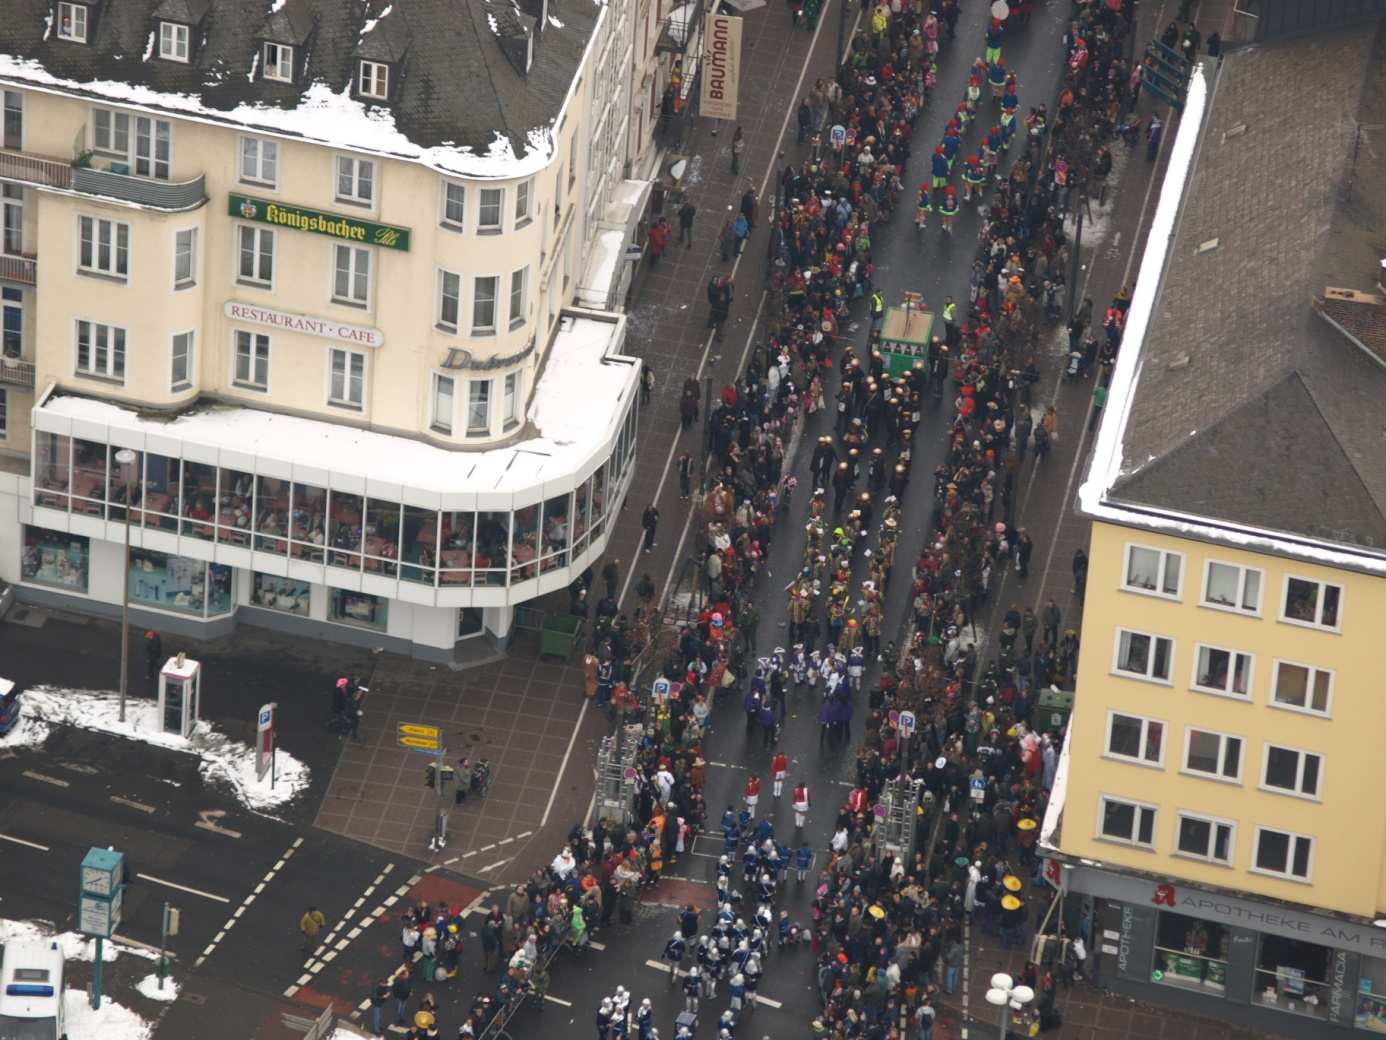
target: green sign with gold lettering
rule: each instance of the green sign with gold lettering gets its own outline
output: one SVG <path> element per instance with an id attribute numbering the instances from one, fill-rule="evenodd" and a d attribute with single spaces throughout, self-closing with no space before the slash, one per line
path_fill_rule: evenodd
<path id="1" fill-rule="evenodd" d="M 230 217 L 324 235 L 345 241 L 405 251 L 409 249 L 410 229 L 366 221 L 342 214 L 332 213 L 236 194 L 230 194 L 228 210 Z"/>

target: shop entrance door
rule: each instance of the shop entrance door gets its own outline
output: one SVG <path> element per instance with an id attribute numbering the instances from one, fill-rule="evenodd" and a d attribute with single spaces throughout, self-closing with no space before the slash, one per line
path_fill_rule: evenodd
<path id="1" fill-rule="evenodd" d="M 459 608 L 458 613 L 456 640 L 461 641 L 477 637 L 484 633 L 484 627 L 482 617 L 482 611 L 478 608 Z"/>

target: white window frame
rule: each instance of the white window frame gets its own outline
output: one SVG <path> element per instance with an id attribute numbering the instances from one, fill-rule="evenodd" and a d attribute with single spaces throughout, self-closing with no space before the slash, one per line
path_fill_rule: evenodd
<path id="1" fill-rule="evenodd" d="M 77 317 L 74 322 L 74 370 L 77 375 L 124 383 L 128 374 L 128 362 L 130 354 L 128 331 L 122 327 Z M 83 368 L 80 363 L 82 330 L 84 325 L 88 327 L 88 365 Z M 106 360 L 104 365 L 96 365 L 98 350 L 104 351 Z M 103 329 L 105 340 L 104 346 L 98 342 Z"/>
<path id="2" fill-rule="evenodd" d="M 472 379 L 466 381 L 466 397 L 463 404 L 465 411 L 464 433 L 468 437 L 484 437 L 490 435 L 493 417 L 492 380 L 488 379 Z M 485 400 L 485 423 L 484 427 L 480 425 L 472 426 L 472 415 L 473 389 L 480 386 L 486 387 L 483 396 Z"/>
<path id="3" fill-rule="evenodd" d="M 350 155 L 338 154 L 334 160 L 334 201 L 351 205 L 371 208 L 375 206 L 376 184 L 376 163 L 372 160 Z M 347 192 L 342 191 L 344 179 L 350 182 Z M 364 195 L 362 191 L 363 183 L 365 187 Z"/>
<path id="4" fill-rule="evenodd" d="M 190 59 L 190 27 L 182 23 L 160 20 L 159 27 L 158 49 L 160 58 L 181 63 L 188 63 Z"/>
<path id="5" fill-rule="evenodd" d="M 92 112 L 92 136 L 91 141 L 92 151 L 103 156 L 116 157 L 128 162 L 131 150 L 131 118 L 129 113 L 100 106 L 94 106 Z M 100 116 L 108 117 L 104 136 L 101 132 Z"/>
<path id="6" fill-rule="evenodd" d="M 526 322 L 529 293 L 529 265 L 511 272 L 508 289 L 508 310 L 509 314 L 508 327 L 512 331 L 522 326 Z M 519 275 L 519 300 L 517 306 L 516 299 L 516 288 L 515 281 Z"/>
<path id="7" fill-rule="evenodd" d="M 192 388 L 195 360 L 195 330 L 187 329 L 174 333 L 171 338 L 170 373 L 170 390 L 176 392 Z M 180 340 L 185 340 L 185 349 L 181 352 L 182 356 L 183 378 L 178 378 L 178 370 L 180 362 Z"/>
<path id="8" fill-rule="evenodd" d="M 129 282 L 132 229 L 130 224 L 121 221 L 79 213 L 77 220 L 77 271 L 82 274 L 125 283 Z M 90 263 L 84 262 L 83 253 L 88 228 L 90 228 Z M 108 261 L 103 265 L 101 257 L 104 251 Z"/>
<path id="9" fill-rule="evenodd" d="M 1184 742 L 1179 773 L 1199 778 L 1240 785 L 1246 757 L 1247 742 L 1242 736 L 1213 730 L 1199 726 L 1185 726 Z M 1214 737 L 1218 739 L 1217 768 L 1211 772 L 1196 768 L 1190 764 L 1190 754 L 1195 733 Z M 1232 741 L 1237 742 L 1237 762 L 1235 772 L 1230 774 L 1226 771 L 1229 748 Z"/>
<path id="10" fill-rule="evenodd" d="M 1268 692 L 1267 705 L 1276 709 L 1295 712 L 1321 718 L 1331 718 L 1332 713 L 1335 678 L 1335 670 L 1286 659 L 1275 658 L 1273 662 L 1270 687 Z M 1276 696 L 1282 666 L 1287 666 L 1306 669 L 1308 673 L 1305 686 L 1306 704 L 1302 706 L 1280 700 Z M 1316 675 L 1324 673 L 1328 678 L 1327 703 L 1322 711 L 1312 706 Z"/>
<path id="11" fill-rule="evenodd" d="M 293 82 L 294 49 L 292 46 L 265 40 L 261 50 L 261 74 L 264 79 L 276 82 Z M 287 64 L 287 71 L 283 68 Z"/>
<path id="12" fill-rule="evenodd" d="M 389 99 L 389 79 L 390 69 L 389 64 L 362 59 L 358 63 L 358 94 L 366 98 L 383 101 Z"/>
<path id="13" fill-rule="evenodd" d="M 1123 562 L 1122 583 L 1123 590 L 1135 593 L 1178 602 L 1181 598 L 1186 559 L 1183 553 L 1156 548 L 1138 543 L 1128 542 L 1125 546 Z M 1131 566 L 1133 550 L 1157 554 L 1157 565 L 1156 588 L 1149 588 L 1131 583 Z M 1176 560 L 1178 565 L 1178 572 L 1174 592 L 1165 591 L 1168 567 L 1171 559 Z"/>
<path id="14" fill-rule="evenodd" d="M 1341 633 L 1341 627 L 1346 589 L 1344 585 L 1309 577 L 1286 573 L 1282 580 L 1281 600 L 1278 620 L 1284 623 L 1326 632 Z M 1288 617 L 1286 611 L 1288 604 L 1289 584 L 1292 580 L 1316 585 L 1319 589 L 1315 609 L 1316 621 L 1305 621 Z M 1338 588 L 1337 624 L 1333 625 L 1322 624 L 1325 594 L 1323 590 L 1328 587 Z"/>
<path id="15" fill-rule="evenodd" d="M 0 387 L 0 439 L 8 439 L 8 389 L 4 387 Z"/>
<path id="16" fill-rule="evenodd" d="M 242 285 L 273 290 L 277 271 L 277 233 L 275 229 L 248 223 L 237 223 L 234 241 L 235 256 L 234 261 L 235 281 Z M 243 243 L 246 235 L 251 235 L 254 275 L 245 275 L 241 269 L 241 261 L 245 251 Z M 259 275 L 264 266 L 266 256 L 270 270 L 268 280 Z M 265 249 L 266 242 L 270 248 Z"/>
<path id="17" fill-rule="evenodd" d="M 72 42 L 88 43 L 89 12 L 88 5 L 81 3 L 63 1 L 57 4 L 57 14 L 56 35 L 60 39 Z"/>
<path id="18" fill-rule="evenodd" d="M 435 311 L 435 328 L 450 334 L 457 334 L 461 326 L 460 321 L 464 300 L 464 288 L 465 278 L 463 274 L 439 267 L 435 283 L 436 302 Z M 449 283 L 455 280 L 455 315 L 451 321 L 445 313 L 445 304 L 454 297 L 448 291 Z"/>
<path id="19" fill-rule="evenodd" d="M 529 224 L 533 218 L 534 204 L 534 179 L 530 178 L 515 184 L 514 228 L 518 229 Z"/>
<path id="20" fill-rule="evenodd" d="M 441 184 L 440 195 L 440 208 L 439 221 L 441 226 L 456 232 L 464 232 L 466 228 L 468 185 L 455 181 L 443 180 Z M 458 203 L 461 213 L 457 220 L 449 216 L 449 190 L 455 190 L 461 194 Z"/>
<path id="21" fill-rule="evenodd" d="M 252 136 L 243 136 L 238 139 L 237 152 L 237 173 L 239 182 L 273 190 L 278 189 L 278 142 L 270 139 Z"/>
<path id="22" fill-rule="evenodd" d="M 373 250 L 368 247 L 347 243 L 333 242 L 330 246 L 331 251 L 330 278 L 330 300 L 333 304 L 361 309 L 369 309 L 372 296 L 374 273 L 374 263 Z M 338 276 L 343 255 L 348 261 L 346 267 L 348 295 L 338 295 Z M 365 279 L 364 299 L 354 294 L 357 283 L 362 273 L 361 267 L 364 263 Z"/>
<path id="23" fill-rule="evenodd" d="M 1189 687 L 1193 691 L 1210 694 L 1244 702 L 1251 702 L 1254 685 L 1255 654 L 1209 643 L 1195 643 L 1192 657 Z M 1226 684 L 1224 688 L 1203 684 L 1200 680 L 1202 654 L 1205 650 L 1229 654 L 1229 665 Z M 1235 690 L 1232 686 L 1236 672 L 1236 660 L 1239 656 L 1246 659 L 1246 692 L 1242 693 Z"/>
<path id="24" fill-rule="evenodd" d="M 366 405 L 366 395 L 368 375 L 368 362 L 366 353 L 343 347 L 329 347 L 326 372 L 327 376 L 326 399 L 328 404 L 335 407 L 364 412 Z M 343 366 L 341 377 L 342 394 L 337 393 L 339 376 L 337 369 L 339 360 Z M 352 392 L 354 383 L 358 392 L 357 399 L 353 399 Z M 359 374 L 355 371 L 359 366 Z"/>
<path id="25" fill-rule="evenodd" d="M 250 329 L 233 329 L 232 334 L 233 338 L 231 382 L 234 387 L 267 393 L 270 385 L 270 372 L 273 353 L 271 334 Z M 239 375 L 241 348 L 243 340 L 247 346 L 248 377 L 243 379 Z M 256 381 L 256 369 L 263 364 L 264 376 L 263 381 Z M 261 357 L 261 347 L 263 347 L 263 357 Z"/>
<path id="26" fill-rule="evenodd" d="M 1263 746 L 1259 788 L 1269 793 L 1302 799 L 1308 801 L 1321 802 L 1324 783 L 1325 756 L 1321 753 L 1270 741 L 1266 741 Z M 1272 750 L 1292 753 L 1297 756 L 1294 786 L 1290 788 L 1269 784 L 1268 778 L 1270 759 Z M 1311 756 L 1318 761 L 1315 790 L 1311 793 L 1303 789 L 1306 760 Z"/>
<path id="27" fill-rule="evenodd" d="M 1114 760 L 1154 769 L 1163 769 L 1165 754 L 1168 743 L 1169 725 L 1163 720 L 1122 711 L 1110 710 L 1107 717 L 1102 756 Z M 1112 738 L 1115 722 L 1118 717 L 1138 721 L 1141 725 L 1140 729 L 1138 753 L 1134 756 L 1111 749 Z M 1152 724 L 1160 726 L 1158 742 L 1158 756 L 1153 759 L 1148 757 L 1151 741 L 1149 732 Z"/>
<path id="28" fill-rule="evenodd" d="M 1262 569 L 1215 559 L 1209 558 L 1204 560 L 1200 592 L 1200 606 L 1244 616 L 1261 617 L 1266 590 L 1266 582 L 1265 573 Z M 1213 566 L 1229 568 L 1238 571 L 1236 590 L 1236 602 L 1232 604 L 1219 603 L 1209 599 L 1208 592 Z M 1250 609 L 1240 606 L 1245 598 L 1247 579 L 1250 573 L 1258 576 L 1258 594 L 1255 609 Z"/>
<path id="29" fill-rule="evenodd" d="M 478 201 L 477 230 L 479 234 L 500 234 L 503 230 L 506 191 L 503 187 L 484 187 L 479 189 Z M 486 198 L 493 193 L 495 197 L 495 219 L 492 223 L 486 221 L 485 216 L 489 205 Z"/>
<path id="30" fill-rule="evenodd" d="M 137 114 L 134 120 L 133 151 L 130 161 L 132 172 L 136 176 L 167 181 L 171 178 L 173 125 L 171 121 Z M 167 146 L 166 155 L 161 158 L 157 152 L 162 128 Z"/>
<path id="31" fill-rule="evenodd" d="M 1316 840 L 1312 837 L 1283 829 L 1259 826 L 1255 828 L 1250 862 L 1247 868 L 1250 872 L 1303 884 L 1312 884 Z M 1285 870 L 1263 867 L 1258 864 L 1261 840 L 1264 833 L 1273 833 L 1286 836 L 1288 840 L 1287 844 Z M 1297 844 L 1302 841 L 1309 843 L 1306 858 L 1306 872 L 1303 877 L 1292 872 Z"/>
<path id="32" fill-rule="evenodd" d="M 1174 670 L 1175 642 L 1172 638 L 1140 630 L 1118 627 L 1115 631 L 1114 648 L 1111 671 L 1113 675 L 1167 686 L 1172 685 L 1171 677 Z M 1121 642 L 1123 634 L 1148 637 L 1151 641 L 1147 672 L 1143 674 L 1119 667 L 1121 658 Z M 1169 674 L 1161 678 L 1154 674 L 1158 643 L 1161 639 L 1168 644 L 1167 663 Z"/>
<path id="33" fill-rule="evenodd" d="M 430 430 L 448 437 L 453 436 L 456 424 L 457 389 L 458 379 L 454 376 L 435 372 L 430 375 Z M 448 398 L 449 403 L 448 416 L 442 416 L 439 406 L 439 394 L 440 386 L 444 381 L 449 385 Z"/>
<path id="34" fill-rule="evenodd" d="M 173 290 L 177 291 L 193 287 L 197 284 L 198 272 L 198 227 L 175 229 L 174 238 Z M 180 267 L 183 263 L 186 258 L 186 272 L 181 272 Z"/>
<path id="35" fill-rule="evenodd" d="M 1095 833 L 1096 840 L 1152 851 L 1156 848 L 1159 806 L 1122 796 L 1100 794 L 1098 800 L 1098 812 Z M 1133 808 L 1132 830 L 1129 838 L 1106 833 L 1104 827 L 1107 807 L 1109 803 Z M 1142 812 L 1150 813 L 1150 839 L 1149 843 L 1139 840 Z"/>
<path id="36" fill-rule="evenodd" d="M 502 418 L 503 430 L 509 431 L 519 425 L 523 418 L 523 370 L 516 370 L 506 375 L 503 382 L 502 407 Z"/>
<path id="37" fill-rule="evenodd" d="M 471 279 L 470 310 L 470 332 L 472 336 L 485 336 L 494 335 L 500 327 L 499 313 L 501 304 L 499 294 L 500 276 L 493 274 L 477 274 Z M 491 323 L 477 323 L 477 306 L 483 299 L 479 284 L 488 279 L 492 283 L 491 304 Z"/>
<path id="38" fill-rule="evenodd" d="M 1215 865 L 1229 867 L 1234 866 L 1237 826 L 1236 821 L 1195 812 L 1176 810 L 1174 834 L 1171 850 L 1172 856 L 1205 862 Z M 1182 822 L 1186 819 L 1209 825 L 1208 843 L 1203 853 L 1193 852 L 1181 847 Z M 1216 856 L 1218 828 L 1228 829 L 1227 844 L 1227 857 L 1223 859 Z"/>

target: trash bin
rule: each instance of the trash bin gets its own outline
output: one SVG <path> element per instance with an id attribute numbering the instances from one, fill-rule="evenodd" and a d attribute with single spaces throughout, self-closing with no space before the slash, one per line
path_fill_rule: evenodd
<path id="1" fill-rule="evenodd" d="M 1051 686 L 1040 693 L 1037 703 L 1037 713 L 1036 722 L 1041 732 L 1053 732 L 1063 728 L 1067 725 L 1073 709 L 1074 692 L 1061 690 Z"/>
<path id="2" fill-rule="evenodd" d="M 540 646 L 539 651 L 541 656 L 552 655 L 562 657 L 565 661 L 569 660 L 580 635 L 583 619 L 573 615 L 547 615 L 544 620 L 540 632 Z"/>

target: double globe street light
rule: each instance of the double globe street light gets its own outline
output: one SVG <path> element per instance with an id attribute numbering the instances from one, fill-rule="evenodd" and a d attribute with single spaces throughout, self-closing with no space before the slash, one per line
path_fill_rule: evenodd
<path id="1" fill-rule="evenodd" d="M 1031 987 L 1024 985 L 1015 985 L 1012 977 L 1005 973 L 996 973 L 991 978 L 990 987 L 984 996 L 988 1003 L 1001 1009 L 999 1039 L 1006 1040 L 1011 1011 L 1019 1012 L 1034 999 L 1035 994 Z"/>

